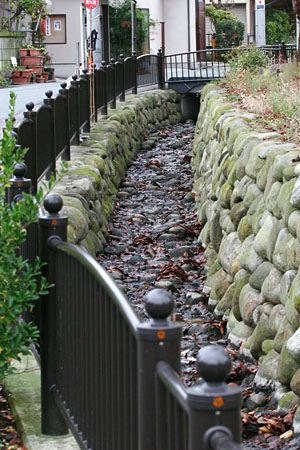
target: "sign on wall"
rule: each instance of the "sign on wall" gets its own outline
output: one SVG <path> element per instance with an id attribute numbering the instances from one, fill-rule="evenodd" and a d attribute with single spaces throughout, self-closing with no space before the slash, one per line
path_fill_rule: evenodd
<path id="1" fill-rule="evenodd" d="M 44 39 L 45 44 L 66 44 L 66 15 L 50 15 L 46 18 L 45 25 L 45 41 Z"/>
<path id="2" fill-rule="evenodd" d="M 84 0 L 84 5 L 89 9 L 93 9 L 97 7 L 98 5 L 98 0 Z"/>

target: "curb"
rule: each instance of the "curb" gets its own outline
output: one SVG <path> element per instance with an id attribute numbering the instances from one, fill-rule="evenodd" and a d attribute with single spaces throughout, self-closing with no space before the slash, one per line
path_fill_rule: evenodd
<path id="1" fill-rule="evenodd" d="M 13 413 L 17 423 L 17 428 L 20 434 L 24 444 L 28 450 L 79 450 L 79 446 L 71 434 L 55 437 L 42 435 L 40 427 L 41 421 L 40 373 L 40 369 L 33 355 L 30 355 L 22 357 L 20 362 L 14 362 L 14 372 L 6 377 L 5 382 L 5 386 L 11 394 L 10 398 L 10 402 Z"/>

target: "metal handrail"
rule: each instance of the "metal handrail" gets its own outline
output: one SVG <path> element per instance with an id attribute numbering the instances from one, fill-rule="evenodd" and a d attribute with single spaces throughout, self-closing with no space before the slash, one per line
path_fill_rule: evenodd
<path id="1" fill-rule="evenodd" d="M 222 430 L 219 426 L 220 429 L 213 432 L 210 437 L 209 442 L 209 448 L 212 450 L 243 450 L 243 447 L 239 444 L 235 443 L 232 438 L 232 436 L 228 429 L 226 429 Z"/>
<path id="2" fill-rule="evenodd" d="M 137 329 L 141 322 L 128 301 L 121 292 L 107 272 L 99 265 L 93 257 L 76 245 L 62 241 L 58 238 L 53 239 L 49 242 L 53 251 L 63 252 L 73 257 L 92 274 L 101 286 L 108 294 L 111 299 L 115 304 L 122 315 L 128 324 L 134 336 L 137 336 Z"/>
<path id="3" fill-rule="evenodd" d="M 167 389 L 173 395 L 184 410 L 188 413 L 187 394 L 186 390 L 179 376 L 171 366 L 167 363 L 161 360 L 157 365 L 157 374 L 159 378 Z"/>

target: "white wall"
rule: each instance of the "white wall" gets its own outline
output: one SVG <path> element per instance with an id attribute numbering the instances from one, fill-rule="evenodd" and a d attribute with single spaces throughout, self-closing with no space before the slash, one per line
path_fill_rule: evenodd
<path id="1" fill-rule="evenodd" d="M 187 0 L 137 0 L 138 7 L 143 8 L 148 8 L 150 12 L 150 18 L 155 22 L 154 26 L 150 28 L 150 47 L 151 53 L 156 53 L 161 46 L 161 27 L 160 22 L 165 22 L 165 30 L 166 54 L 179 53 L 188 51 L 188 31 Z M 188 0 L 190 5 L 190 47 L 192 51 L 196 49 L 195 6 L 195 0 Z"/>
<path id="2" fill-rule="evenodd" d="M 73 74 L 78 64 L 78 48 L 80 53 L 79 57 L 81 60 L 81 52 L 80 48 L 81 38 L 81 15 L 80 11 L 82 0 L 52 0 L 52 6 L 50 14 L 66 14 L 66 33 L 67 35 L 66 44 L 48 44 L 47 47 L 48 52 L 52 59 L 52 65 L 55 69 L 56 76 L 65 78 Z"/>
<path id="3" fill-rule="evenodd" d="M 164 21 L 163 8 L 163 0 L 138 0 L 137 5 L 140 8 L 144 8 L 149 9 L 150 16 L 151 20 L 155 23 L 154 26 L 150 27 L 150 53 L 156 54 L 158 50 L 161 46 L 161 27 L 160 22 Z"/>

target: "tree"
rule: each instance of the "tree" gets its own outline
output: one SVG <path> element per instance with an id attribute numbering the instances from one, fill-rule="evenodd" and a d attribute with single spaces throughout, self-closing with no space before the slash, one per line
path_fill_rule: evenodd
<path id="1" fill-rule="evenodd" d="M 216 37 L 217 47 L 223 48 L 240 45 L 242 43 L 244 34 L 244 24 L 241 22 L 228 10 L 211 5 L 206 6 L 206 14 L 210 19 L 214 28 Z"/>
<path id="2" fill-rule="evenodd" d="M 271 9 L 273 10 L 268 10 L 266 17 L 266 38 L 267 44 L 272 44 L 276 43 L 281 42 L 289 43 L 291 39 L 295 33 L 295 28 L 294 23 L 295 22 L 291 23 L 290 18 L 288 12 L 281 10 L 277 10 Z"/>
<path id="3" fill-rule="evenodd" d="M 33 44 L 35 39 L 35 35 L 36 25 L 39 25 L 40 18 L 45 18 L 48 14 L 48 9 L 51 3 L 51 0 L 11 0 L 10 6 L 11 10 L 11 17 L 10 22 L 11 26 L 14 22 L 18 23 L 18 21 L 30 16 L 30 21 L 29 26 L 33 31 L 32 38 Z"/>
<path id="4" fill-rule="evenodd" d="M 131 54 L 131 0 L 126 0 L 118 7 L 110 6 L 110 23 L 111 45 L 111 53 L 116 59 L 121 53 L 126 56 Z M 141 10 L 137 8 L 137 43 L 138 53 L 142 52 L 143 45 L 148 35 L 149 26 L 149 22 Z"/>

